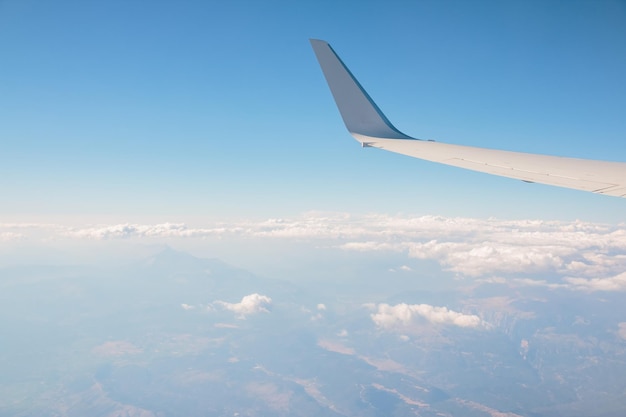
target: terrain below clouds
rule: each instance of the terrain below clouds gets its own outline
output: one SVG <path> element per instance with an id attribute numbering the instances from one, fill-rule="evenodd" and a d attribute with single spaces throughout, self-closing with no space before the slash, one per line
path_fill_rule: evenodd
<path id="1" fill-rule="evenodd" d="M 563 416 L 586 415 L 621 416 L 626 406 L 622 391 L 626 384 L 626 346 L 624 308 L 619 291 L 574 291 L 566 286 L 524 285 L 509 279 L 503 281 L 469 278 L 446 288 L 429 286 L 426 281 L 450 275 L 445 264 L 422 271 L 420 262 L 405 266 L 392 250 L 386 267 L 364 272 L 356 263 L 337 261 L 342 253 L 348 259 L 363 253 L 346 250 L 324 238 L 325 249 L 336 252 L 335 262 L 319 267 L 336 280 L 326 279 L 317 288 L 308 281 L 267 279 L 215 259 L 198 258 L 166 247 L 136 261 L 93 266 L 17 266 L 0 269 L 0 331 L 4 338 L 0 348 L 0 416 L 130 416 L 145 417 L 225 415 L 270 416 L 418 416 Z"/>

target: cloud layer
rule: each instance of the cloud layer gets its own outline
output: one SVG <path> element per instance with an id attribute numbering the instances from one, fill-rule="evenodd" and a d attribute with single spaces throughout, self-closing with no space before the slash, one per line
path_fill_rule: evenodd
<path id="1" fill-rule="evenodd" d="M 79 227 L 30 224 L 0 224 L 0 240 L 24 240 L 47 233 L 49 238 L 101 240 L 128 239 L 155 241 L 178 239 L 234 238 L 309 242 L 315 246 L 338 249 L 350 252 L 389 252 L 405 254 L 407 261 L 412 259 L 437 261 L 443 269 L 463 277 L 482 280 L 502 278 L 518 284 L 541 285 L 541 279 L 555 288 L 564 288 L 592 291 L 619 291 L 626 290 L 622 274 L 626 269 L 626 224 L 610 225 L 577 221 L 569 222 L 530 220 L 513 220 L 454 218 L 438 216 L 393 216 L 374 214 L 358 216 L 341 213 L 308 213 L 298 217 L 257 221 L 222 222 L 205 227 L 191 227 L 182 223 L 94 225 Z M 406 265 L 395 270 L 410 270 Z M 529 278 L 538 281 L 533 284 Z"/>

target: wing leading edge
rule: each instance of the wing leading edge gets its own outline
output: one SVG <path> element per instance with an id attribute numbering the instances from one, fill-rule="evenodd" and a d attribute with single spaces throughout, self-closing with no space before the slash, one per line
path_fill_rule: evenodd
<path id="1" fill-rule="evenodd" d="M 620 197 L 626 197 L 626 163 L 602 161 L 532 154 L 457 145 L 414 139 L 397 130 L 385 116 L 327 42 L 313 39 L 310 41 L 344 122 L 351 135 L 365 147 L 373 147 L 426 160 L 505 177 Z"/>

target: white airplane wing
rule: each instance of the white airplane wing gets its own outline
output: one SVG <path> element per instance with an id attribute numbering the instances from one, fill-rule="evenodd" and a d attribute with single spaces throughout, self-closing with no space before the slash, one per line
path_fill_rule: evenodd
<path id="1" fill-rule="evenodd" d="M 311 39 L 311 43 L 344 122 L 351 135 L 365 147 L 374 147 L 426 160 L 520 180 L 587 191 L 619 197 L 626 197 L 626 163 L 591 160 L 497 150 L 441 143 L 428 140 L 415 139 L 404 134 L 395 128 L 374 102 L 327 42 Z"/>

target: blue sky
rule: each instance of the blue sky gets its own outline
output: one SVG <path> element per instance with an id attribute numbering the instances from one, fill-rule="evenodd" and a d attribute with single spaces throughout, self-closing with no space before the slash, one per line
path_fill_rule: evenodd
<path id="1" fill-rule="evenodd" d="M 484 1 L 349 2 L 71 1 L 0 0 L 0 142 L 0 217 L 11 220 L 70 218 L 106 219 L 111 216 L 129 220 L 150 217 L 172 220 L 286 216 L 308 211 L 376 212 L 510 218 L 582 219 L 611 222 L 624 222 L 624 200 L 520 182 L 443 166 L 373 150 L 363 150 L 346 132 L 307 40 L 312 37 L 328 40 L 393 123 L 409 135 L 461 144 L 598 159 L 626 161 L 626 3 L 617 1 Z"/>

